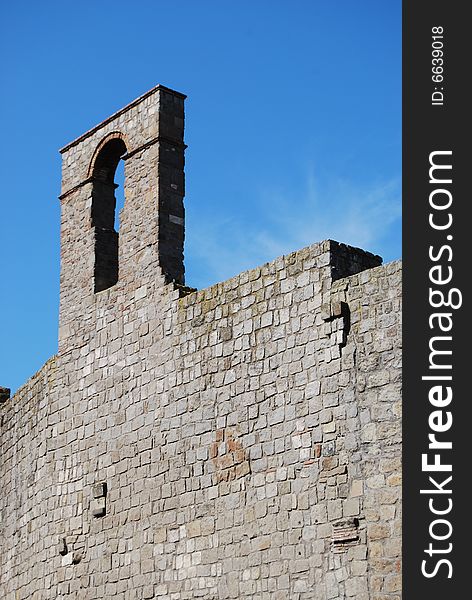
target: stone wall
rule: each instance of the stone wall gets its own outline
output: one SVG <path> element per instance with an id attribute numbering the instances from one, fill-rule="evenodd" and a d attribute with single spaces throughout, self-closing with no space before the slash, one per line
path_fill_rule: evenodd
<path id="1" fill-rule="evenodd" d="M 322 600 L 353 598 L 361 600 L 400 600 L 401 487 L 400 478 L 401 440 L 400 392 L 401 378 L 401 263 L 380 266 L 380 257 L 331 241 L 321 242 L 199 292 L 184 287 L 180 277 L 172 277 L 159 249 L 177 239 L 177 257 L 182 237 L 170 238 L 164 224 L 148 216 L 160 206 L 166 206 L 164 181 L 147 183 L 138 160 L 133 168 L 142 174 L 128 182 L 119 281 L 98 294 L 93 289 L 93 224 L 90 215 L 93 182 L 84 183 L 63 198 L 60 352 L 12 397 L 1 403 L 0 478 L 0 596 L 8 600 L 189 599 Z M 81 181 L 68 178 L 110 134 L 98 127 L 68 149 L 80 154 L 82 142 L 90 149 L 76 162 L 65 159 L 66 187 Z M 144 199 L 137 215 L 131 210 L 138 202 L 135 185 L 139 179 Z M 164 152 L 158 142 L 139 151 Z"/>
<path id="2" fill-rule="evenodd" d="M 1 453 L 2 583 L 6 600 L 60 598 L 246 598 L 262 599 L 399 598 L 400 520 L 400 264 L 392 263 L 331 283 L 326 271 L 326 242 L 304 250 L 210 288 L 184 296 L 171 284 L 142 290 L 127 310 L 108 313 L 82 346 L 52 360 L 3 407 Z M 92 514 L 102 500 L 94 497 L 94 485 L 106 483 L 105 515 Z"/>

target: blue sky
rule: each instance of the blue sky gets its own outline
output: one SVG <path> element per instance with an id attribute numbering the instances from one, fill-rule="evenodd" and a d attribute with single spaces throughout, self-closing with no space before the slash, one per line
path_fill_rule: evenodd
<path id="1" fill-rule="evenodd" d="M 401 256 L 401 1 L 257 0 L 247 1 L 169 0 L 31 1 L 0 3 L 0 46 L 2 70 L 0 102 L 2 194 L 1 206 L 0 309 L 2 340 L 0 351 L 0 385 L 18 389 L 57 349 L 57 322 L 59 287 L 60 148 L 159 82 L 187 94 L 186 113 L 186 269 L 188 285 L 201 288 L 322 239 L 331 238 L 381 254 L 387 262 Z"/>

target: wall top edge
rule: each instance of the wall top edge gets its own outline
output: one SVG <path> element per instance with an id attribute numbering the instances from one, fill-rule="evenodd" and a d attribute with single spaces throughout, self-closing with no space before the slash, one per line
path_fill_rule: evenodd
<path id="1" fill-rule="evenodd" d="M 170 93 L 179 98 L 186 99 L 186 95 L 165 86 L 159 84 L 154 87 L 108 117 L 103 121 L 98 124 L 81 135 L 77 138 L 70 142 L 59 150 L 60 155 L 66 152 L 72 147 L 78 144 L 88 137 L 92 135 L 97 131 L 121 115 L 141 102 L 148 97 L 159 91 L 162 91 Z"/>

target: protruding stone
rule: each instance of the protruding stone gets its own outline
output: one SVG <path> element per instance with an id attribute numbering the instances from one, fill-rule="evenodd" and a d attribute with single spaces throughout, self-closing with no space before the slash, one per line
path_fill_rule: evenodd
<path id="1" fill-rule="evenodd" d="M 64 556 L 68 553 L 68 549 L 66 541 L 66 538 L 61 538 L 59 542 L 59 554 L 63 556 Z"/>
<path id="2" fill-rule="evenodd" d="M 91 507 L 92 513 L 94 517 L 103 517 L 106 513 L 106 501 L 107 487 L 106 483 L 102 482 L 93 485 L 92 490 L 92 496 Z"/>

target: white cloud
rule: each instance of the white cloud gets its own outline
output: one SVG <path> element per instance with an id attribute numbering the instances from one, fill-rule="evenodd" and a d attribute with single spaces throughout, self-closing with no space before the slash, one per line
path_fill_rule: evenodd
<path id="1" fill-rule="evenodd" d="M 382 241 L 394 227 L 398 227 L 401 214 L 401 180 L 397 178 L 367 187 L 342 179 L 331 182 L 329 186 L 322 186 L 310 171 L 305 181 L 301 194 L 277 188 L 268 188 L 257 195 L 251 207 L 253 217 L 250 222 L 242 215 L 224 219 L 213 214 L 211 218 L 200 216 L 188 231 L 188 242 L 186 247 L 188 280 L 189 284 L 200 287 L 226 279 L 242 271 L 256 266 L 303 247 L 328 238 L 332 239 L 382 254 Z"/>

